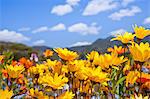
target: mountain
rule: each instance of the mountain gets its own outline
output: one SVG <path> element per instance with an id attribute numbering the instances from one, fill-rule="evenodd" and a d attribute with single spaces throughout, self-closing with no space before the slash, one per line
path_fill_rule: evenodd
<path id="1" fill-rule="evenodd" d="M 41 56 L 44 50 L 45 51 L 46 49 L 50 49 L 53 50 L 53 48 L 46 46 L 36 46 L 30 47 L 23 44 L 18 43 L 4 42 L 0 42 L 0 53 L 4 51 L 11 51 L 13 52 L 16 59 L 20 58 L 21 57 L 30 57 L 29 55 L 33 52 L 37 52 L 39 56 Z M 78 46 L 67 48 L 74 51 L 76 51 L 80 54 L 84 56 L 83 54 L 89 53 L 90 52 L 94 50 L 97 51 L 102 52 L 100 53 L 106 52 L 107 48 L 109 47 L 113 47 L 115 45 L 120 45 L 122 44 L 118 41 L 109 41 L 113 38 L 111 37 L 111 36 L 104 39 L 98 39 L 90 45 L 80 46 Z M 147 37 L 143 40 L 141 41 L 145 42 L 149 42 L 150 44 L 150 36 Z"/>
<path id="2" fill-rule="evenodd" d="M 71 47 L 70 49 L 74 51 L 81 52 L 85 51 L 86 52 L 91 52 L 93 50 L 101 52 L 106 52 L 107 48 L 109 47 L 113 47 L 115 45 L 122 45 L 122 43 L 118 41 L 109 41 L 114 37 L 109 36 L 111 37 L 108 37 L 104 39 L 98 39 L 90 45 L 82 46 Z M 146 37 L 141 41 L 145 42 L 149 42 L 150 44 L 150 36 Z"/>
<path id="3" fill-rule="evenodd" d="M 92 51 L 93 50 L 101 52 L 106 52 L 107 48 L 109 47 L 113 47 L 113 45 L 117 45 L 122 44 L 120 42 L 116 41 L 111 41 L 113 42 L 109 41 L 113 38 L 112 37 L 108 37 L 104 39 L 98 39 L 90 45 L 85 46 L 81 46 L 71 47 L 70 49 L 74 51 L 81 52 L 85 51 L 88 52 Z"/>
<path id="4" fill-rule="evenodd" d="M 34 50 L 38 50 L 43 52 L 47 49 L 51 49 L 52 51 L 53 48 L 46 46 L 34 46 L 32 47 Z"/>
<path id="5" fill-rule="evenodd" d="M 112 42 L 110 41 L 112 37 L 108 37 L 104 39 L 98 39 L 90 45 L 81 46 L 69 47 L 68 49 L 79 52 L 84 52 L 82 51 L 87 52 L 89 52 L 93 50 L 100 51 L 102 52 L 107 51 L 105 50 L 109 47 L 111 47 L 115 44 L 119 44 L 119 42 L 113 43 L 116 41 Z M 33 46 L 32 48 L 36 50 L 39 50 L 43 52 L 44 51 L 47 49 L 53 49 L 51 47 L 43 46 Z"/>

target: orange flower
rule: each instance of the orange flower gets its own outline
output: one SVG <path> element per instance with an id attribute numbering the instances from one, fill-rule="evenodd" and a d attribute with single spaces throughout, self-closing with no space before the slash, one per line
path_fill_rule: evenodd
<path id="1" fill-rule="evenodd" d="M 142 72 L 141 77 L 138 78 L 136 82 L 141 82 L 142 83 L 149 82 L 150 80 L 150 74 L 144 73 L 143 74 Z"/>
<path id="2" fill-rule="evenodd" d="M 52 51 L 48 49 L 43 53 L 44 57 L 51 57 L 53 55 L 53 51 Z"/>
<path id="3" fill-rule="evenodd" d="M 142 85 L 142 89 L 146 89 L 150 90 L 150 81 L 148 81 L 143 84 Z"/>
<path id="4" fill-rule="evenodd" d="M 34 63 L 29 60 L 28 59 L 25 65 L 26 68 L 28 68 L 32 66 L 33 64 Z"/>
<path id="5" fill-rule="evenodd" d="M 7 70 L 3 69 L 2 68 L 2 73 L 5 78 L 8 78 L 8 74 Z"/>
<path id="6" fill-rule="evenodd" d="M 15 66 L 19 63 L 18 62 L 13 60 L 11 64 L 11 65 Z"/>
<path id="7" fill-rule="evenodd" d="M 18 85 L 19 84 L 23 84 L 24 75 L 22 74 L 20 74 L 17 80 Z"/>
<path id="8" fill-rule="evenodd" d="M 25 64 L 27 60 L 25 57 L 23 57 L 19 59 L 19 62 L 23 64 Z"/>
<path id="9" fill-rule="evenodd" d="M 23 57 L 24 58 L 20 58 L 19 61 L 19 63 L 25 66 L 26 69 L 27 67 L 27 69 L 33 65 L 33 64 L 34 63 L 29 60 Z"/>
<path id="10" fill-rule="evenodd" d="M 118 48 L 115 44 L 114 48 L 108 48 L 107 51 L 110 52 L 117 52 L 118 54 L 122 54 L 126 52 L 127 52 L 127 48 L 123 48 L 122 46 L 118 46 Z"/>

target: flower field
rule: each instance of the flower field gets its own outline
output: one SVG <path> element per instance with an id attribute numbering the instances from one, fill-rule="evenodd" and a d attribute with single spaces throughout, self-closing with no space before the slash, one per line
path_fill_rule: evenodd
<path id="1" fill-rule="evenodd" d="M 149 42 L 144 42 L 144 38 L 150 35 L 150 30 L 146 29 L 142 27 L 135 26 L 133 29 L 134 33 L 125 32 L 124 34 L 120 35 L 116 35 L 111 41 L 117 40 L 123 43 L 119 46 L 115 45 L 114 47 L 108 48 L 106 53 L 96 52 L 98 51 L 93 51 L 87 54 L 85 59 L 81 59 L 79 54 L 66 48 L 56 48 L 52 51 L 53 50 L 46 50 L 43 54 L 45 61 L 40 61 L 36 59 L 38 57 L 33 57 L 29 59 L 25 58 L 21 58 L 18 60 L 13 60 L 11 53 L 7 52 L 3 53 L 3 55 L 0 55 L 0 99 L 8 99 L 12 98 L 13 99 L 17 98 L 30 99 L 92 99 L 149 99 L 150 97 L 150 46 Z M 54 60 L 50 58 L 56 53 L 59 58 L 60 59 Z"/>

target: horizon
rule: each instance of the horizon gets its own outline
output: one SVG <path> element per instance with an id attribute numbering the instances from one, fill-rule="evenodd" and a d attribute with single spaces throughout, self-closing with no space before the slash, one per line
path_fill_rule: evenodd
<path id="1" fill-rule="evenodd" d="M 122 33 L 126 31 L 133 32 L 132 26 L 136 24 L 139 26 L 144 26 L 145 28 L 149 28 L 150 22 L 150 1 L 146 0 L 106 0 L 108 1 L 100 0 L 89 0 L 91 1 L 85 0 L 57 0 L 53 1 L 49 0 L 10 0 L 0 0 L 0 23 L 0 41 L 13 42 L 21 43 L 29 46 L 42 45 L 52 47 L 69 47 L 73 45 L 88 45 L 100 38 L 106 38 L 117 33 Z"/>
<path id="2" fill-rule="evenodd" d="M 4 41 L 0 41 L 0 43 L 4 42 L 5 43 L 9 43 L 22 44 L 29 47 L 44 47 L 42 46 L 46 47 L 53 48 L 59 48 L 57 47 L 53 47 L 45 45 L 28 45 L 20 42 L 16 42 Z M 72 46 L 60 47 L 63 48 L 68 48 L 75 47 L 88 46 L 86 44 L 84 45 L 76 45 Z M 103 38 L 99 38 L 94 41 L 94 42 L 90 42 L 92 43 L 88 45 L 91 45 L 98 40 L 100 39 L 104 39 L 104 40 L 108 38 L 112 37 L 114 36 L 110 36 Z"/>

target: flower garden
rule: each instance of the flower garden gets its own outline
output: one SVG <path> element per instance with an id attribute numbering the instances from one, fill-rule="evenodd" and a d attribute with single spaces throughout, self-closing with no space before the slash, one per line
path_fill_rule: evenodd
<path id="1" fill-rule="evenodd" d="M 116 45 L 113 47 L 108 49 L 106 53 L 102 53 L 95 51 L 90 52 L 86 55 L 86 59 L 81 59 L 79 54 L 66 48 L 56 48 L 52 51 L 53 50 L 46 50 L 43 54 L 44 58 L 45 56 L 45 61 L 36 61 L 32 59 L 22 58 L 18 60 L 13 60 L 11 53 L 7 52 L 0 56 L 0 99 L 13 99 L 17 98 L 30 99 L 92 99 L 149 99 L 150 93 L 150 46 L 149 42 L 144 42 L 143 39 L 150 35 L 150 30 L 146 29 L 142 27 L 135 26 L 133 29 L 134 33 L 127 32 L 122 35 L 118 35 L 112 39 L 112 41 L 117 40 L 123 43 L 120 47 Z M 50 58 L 56 53 L 59 58 L 60 59 L 54 60 Z"/>

